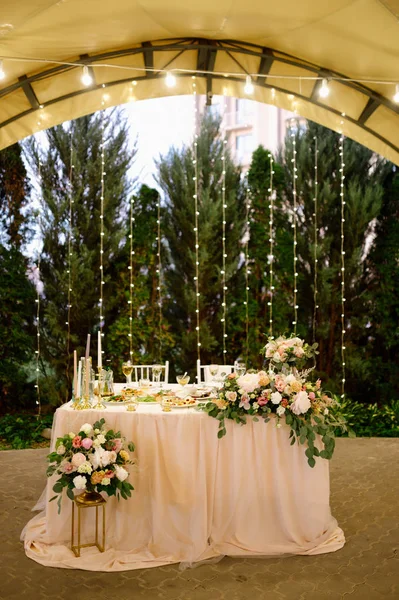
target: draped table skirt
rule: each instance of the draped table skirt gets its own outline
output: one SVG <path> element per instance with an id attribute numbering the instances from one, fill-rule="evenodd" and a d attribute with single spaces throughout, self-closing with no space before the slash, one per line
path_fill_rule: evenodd
<path id="1" fill-rule="evenodd" d="M 289 428 L 285 424 L 278 428 L 273 418 L 269 423 L 248 421 L 244 427 L 230 421 L 226 423 L 227 434 L 222 440 L 217 439 L 218 421 L 193 409 L 177 409 L 167 414 L 157 405 L 139 406 L 138 412 L 128 412 L 118 405 L 103 411 L 73 411 L 68 403 L 57 410 L 53 428 L 52 446 L 58 437 L 71 431 L 78 432 L 83 424 L 105 418 L 107 428 L 121 431 L 127 440 L 135 443 L 137 465 L 129 467 L 131 482 L 135 489 L 127 501 L 108 498 L 107 503 L 106 549 L 103 554 L 92 548 L 84 549 L 77 559 L 70 548 L 71 524 L 71 502 L 64 493 L 61 514 L 57 513 L 57 502 L 48 502 L 54 494 L 52 487 L 57 477 L 50 478 L 41 500 L 35 508 L 42 511 L 28 522 L 22 533 L 27 556 L 46 566 L 102 571 L 120 571 L 180 563 L 190 565 L 226 555 L 237 557 L 292 555 L 311 555 L 336 551 L 345 544 L 344 534 L 331 514 L 329 503 L 329 462 L 318 458 L 313 469 L 308 466 L 304 446 L 290 445 Z M 92 528 L 89 512 L 83 533 L 88 536 Z"/>

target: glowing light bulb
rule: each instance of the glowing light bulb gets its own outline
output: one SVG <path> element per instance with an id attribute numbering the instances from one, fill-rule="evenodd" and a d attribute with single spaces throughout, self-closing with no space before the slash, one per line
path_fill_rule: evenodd
<path id="1" fill-rule="evenodd" d="M 323 79 L 322 82 L 322 84 L 319 91 L 319 96 L 322 98 L 327 98 L 330 92 L 328 84 L 327 79 Z"/>
<path id="2" fill-rule="evenodd" d="M 87 87 L 91 85 L 93 83 L 93 79 L 89 72 L 89 70 L 87 66 L 83 66 L 83 70 L 81 80 L 84 86 L 85 85 Z"/>
<path id="3" fill-rule="evenodd" d="M 395 89 L 395 93 L 393 97 L 393 100 L 394 102 L 399 104 L 399 84 L 396 84 Z"/>
<path id="4" fill-rule="evenodd" d="M 248 75 L 246 77 L 246 81 L 244 89 L 245 94 L 250 95 L 252 95 L 254 92 L 254 85 L 253 85 L 251 77 Z"/>
<path id="5" fill-rule="evenodd" d="M 3 60 L 0 60 L 0 80 L 4 80 L 6 75 L 5 76 L 5 72 L 3 66 Z"/>
<path id="6" fill-rule="evenodd" d="M 168 88 L 172 88 L 175 87 L 176 83 L 176 78 L 173 74 L 173 73 L 168 72 L 165 78 L 165 83 Z"/>

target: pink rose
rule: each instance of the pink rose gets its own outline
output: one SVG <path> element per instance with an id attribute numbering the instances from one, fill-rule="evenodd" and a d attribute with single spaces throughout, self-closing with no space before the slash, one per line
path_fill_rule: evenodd
<path id="1" fill-rule="evenodd" d="M 117 438 L 113 440 L 113 443 L 112 450 L 118 453 L 122 448 L 122 440 L 119 438 Z"/>
<path id="2" fill-rule="evenodd" d="M 72 465 L 78 468 L 78 467 L 86 461 L 86 458 L 84 454 L 80 452 L 77 453 L 72 456 Z"/>
<path id="3" fill-rule="evenodd" d="M 69 462 L 66 462 L 61 465 L 64 472 L 64 473 L 68 474 L 73 472 L 77 469 Z"/>
<path id="4" fill-rule="evenodd" d="M 262 396 L 257 399 L 257 402 L 259 406 L 263 406 L 267 404 L 268 402 L 268 398 L 266 397 Z"/>
<path id="5" fill-rule="evenodd" d="M 313 400 L 315 399 L 315 395 L 314 392 L 310 392 L 308 395 L 309 399 Z"/>
<path id="6" fill-rule="evenodd" d="M 304 351 L 302 347 L 296 347 L 294 352 L 295 356 L 299 358 L 303 357 L 304 353 Z"/>
<path id="7" fill-rule="evenodd" d="M 105 473 L 105 477 L 108 477 L 106 478 L 112 479 L 115 475 L 115 473 L 111 470 L 107 470 Z"/>
<path id="8" fill-rule="evenodd" d="M 93 440 L 90 438 L 84 438 L 81 443 L 81 445 L 84 449 L 89 450 L 93 444 Z"/>
<path id="9" fill-rule="evenodd" d="M 81 436 L 76 435 L 73 439 L 72 441 L 72 445 L 74 448 L 78 448 L 81 447 L 81 443 L 82 439 Z"/>
<path id="10" fill-rule="evenodd" d="M 234 379 L 238 376 L 237 375 L 234 371 L 233 373 L 231 373 L 226 377 L 229 379 Z"/>

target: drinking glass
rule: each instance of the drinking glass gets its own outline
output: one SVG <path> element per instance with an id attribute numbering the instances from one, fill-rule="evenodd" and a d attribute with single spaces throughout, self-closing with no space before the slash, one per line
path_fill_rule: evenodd
<path id="1" fill-rule="evenodd" d="M 234 369 L 237 374 L 239 377 L 246 374 L 246 366 L 244 361 L 240 358 L 239 358 L 235 361 L 234 365 Z"/>
<path id="2" fill-rule="evenodd" d="M 162 365 L 158 364 L 154 364 L 152 367 L 152 369 L 154 380 L 158 385 L 159 383 L 161 388 L 162 386 L 162 384 L 160 384 L 160 380 L 163 368 Z"/>
<path id="3" fill-rule="evenodd" d="M 151 383 L 149 378 L 141 378 L 139 381 L 139 387 L 143 389 L 147 389 L 150 387 Z"/>
<path id="4" fill-rule="evenodd" d="M 219 365 L 215 364 L 211 364 L 210 366 L 209 364 L 209 372 L 212 377 L 215 377 L 217 374 L 219 369 Z"/>
<path id="5" fill-rule="evenodd" d="M 171 412 L 172 408 L 171 409 L 170 403 L 167 398 L 164 397 L 162 400 L 161 404 L 162 406 L 162 411 L 167 412 Z"/>
<path id="6" fill-rule="evenodd" d="M 181 385 L 184 388 L 185 385 L 188 384 L 190 380 L 190 376 L 189 376 L 186 374 L 182 375 L 182 374 L 176 376 L 177 383 Z"/>
<path id="7" fill-rule="evenodd" d="M 133 368 L 133 364 L 132 366 L 130 359 L 129 361 L 123 363 L 122 367 L 122 371 L 126 378 L 126 384 L 130 384 L 131 382 L 131 376 Z"/>
<path id="8" fill-rule="evenodd" d="M 127 411 L 132 412 L 136 411 L 138 405 L 138 401 L 136 397 L 137 396 L 132 395 L 130 396 L 128 396 L 127 406 L 126 407 Z"/>

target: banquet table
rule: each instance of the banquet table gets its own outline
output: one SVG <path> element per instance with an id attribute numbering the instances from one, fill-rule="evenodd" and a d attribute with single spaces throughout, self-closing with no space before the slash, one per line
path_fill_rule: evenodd
<path id="1" fill-rule="evenodd" d="M 27 556 L 46 566 L 102 571 L 120 571 L 178 563 L 187 566 L 225 556 L 244 557 L 288 555 L 314 555 L 339 550 L 345 543 L 344 534 L 331 514 L 329 503 L 329 461 L 318 458 L 313 469 L 308 466 L 304 446 L 290 445 L 289 428 L 285 424 L 277 429 L 275 418 L 266 424 L 248 419 L 245 426 L 230 421 L 226 423 L 227 435 L 221 439 L 217 438 L 218 421 L 193 408 L 180 408 L 164 413 L 160 405 L 140 405 L 136 412 L 128 412 L 124 406 L 108 406 L 106 410 L 75 411 L 69 402 L 56 411 L 53 427 L 52 446 L 57 438 L 71 431 L 77 432 L 84 423 L 93 423 L 101 417 L 105 418 L 107 428 L 121 431 L 128 441 L 133 441 L 137 447 L 133 455 L 138 463 L 130 467 L 130 481 L 135 488 L 130 499 L 117 501 L 114 497 L 107 499 L 106 549 L 102 554 L 95 548 L 84 549 L 80 558 L 75 557 L 70 547 L 72 502 L 64 494 L 60 515 L 55 502 L 49 502 L 56 476 L 50 478 L 41 499 L 33 510 L 42 510 L 28 522 L 22 533 Z M 88 514 L 83 533 L 88 536 L 92 528 Z"/>

